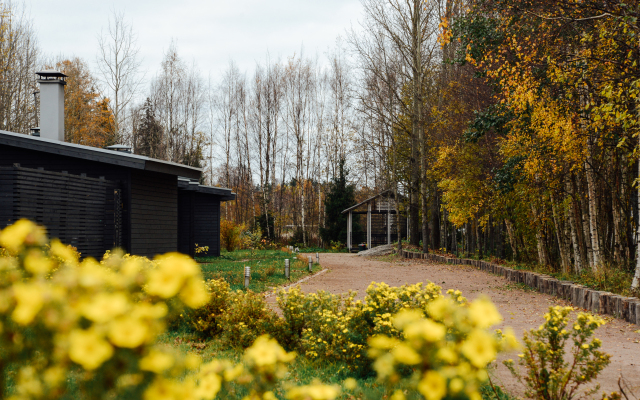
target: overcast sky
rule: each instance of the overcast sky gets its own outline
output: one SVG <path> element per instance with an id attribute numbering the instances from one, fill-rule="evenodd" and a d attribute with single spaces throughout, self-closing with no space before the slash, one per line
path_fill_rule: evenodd
<path id="1" fill-rule="evenodd" d="M 204 77 L 210 72 L 215 80 L 233 59 L 242 71 L 252 71 L 256 61 L 264 62 L 268 50 L 272 59 L 285 58 L 298 53 L 303 45 L 306 56 L 324 55 L 328 48 L 333 46 L 338 36 L 345 37 L 345 30 L 352 25 L 356 26 L 361 14 L 360 0 L 237 0 L 233 1 L 217 0 L 204 1 L 188 0 L 66 0 L 62 1 L 42 0 L 25 0 L 25 5 L 35 24 L 41 48 L 46 55 L 78 56 L 88 61 L 94 70 L 98 33 L 106 29 L 110 11 L 114 9 L 123 12 L 137 34 L 143 63 L 148 78 L 154 76 L 159 67 L 164 52 L 173 38 L 177 44 L 179 53 L 186 62 L 195 61 Z"/>

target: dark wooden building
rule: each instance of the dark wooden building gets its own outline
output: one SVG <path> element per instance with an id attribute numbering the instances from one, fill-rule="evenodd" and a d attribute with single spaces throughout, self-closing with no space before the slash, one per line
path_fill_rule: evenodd
<path id="1" fill-rule="evenodd" d="M 0 229 L 22 218 L 28 218 L 46 226 L 50 235 L 76 247 L 85 256 L 100 257 L 106 250 L 119 247 L 132 254 L 150 256 L 170 251 L 180 251 L 192 255 L 196 243 L 210 248 L 209 255 L 219 255 L 219 234 L 220 202 L 236 199 L 229 189 L 213 188 L 195 184 L 201 177 L 201 169 L 132 154 L 74 144 L 0 130 Z"/>
<path id="2" fill-rule="evenodd" d="M 195 181 L 184 178 L 178 178 L 178 209 L 179 221 L 178 236 L 179 252 L 195 256 L 195 245 L 209 247 L 208 251 L 200 253 L 199 256 L 220 256 L 220 207 L 221 201 L 234 200 L 236 196 L 228 189 L 204 186 Z"/>

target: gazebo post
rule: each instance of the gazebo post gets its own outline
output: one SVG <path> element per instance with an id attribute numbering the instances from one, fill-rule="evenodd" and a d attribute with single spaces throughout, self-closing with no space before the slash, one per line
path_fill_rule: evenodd
<path id="1" fill-rule="evenodd" d="M 347 247 L 349 252 L 351 252 L 352 244 L 352 213 L 350 210 L 348 214 L 347 229 Z"/>
<path id="2" fill-rule="evenodd" d="M 371 249 L 371 202 L 368 202 L 367 219 L 367 249 Z"/>
<path id="3" fill-rule="evenodd" d="M 390 209 L 390 202 L 388 197 L 387 200 L 387 244 L 391 244 L 391 219 L 390 214 L 391 216 Z"/>

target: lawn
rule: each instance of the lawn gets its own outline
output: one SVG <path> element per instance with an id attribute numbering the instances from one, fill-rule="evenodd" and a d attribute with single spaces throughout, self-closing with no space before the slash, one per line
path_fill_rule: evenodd
<path id="1" fill-rule="evenodd" d="M 233 290 L 244 288 L 244 267 L 249 266 L 251 270 L 251 279 L 249 288 L 255 292 L 265 292 L 277 287 L 285 285 L 290 282 L 294 282 L 309 275 L 308 268 L 308 261 L 297 259 L 295 255 L 281 250 L 240 250 L 232 252 L 222 252 L 220 257 L 213 257 L 195 258 L 200 264 L 204 279 L 223 279 L 227 281 Z M 285 276 L 284 267 L 286 258 L 290 260 L 290 281 Z M 321 269 L 314 259 L 313 272 L 317 272 Z"/>

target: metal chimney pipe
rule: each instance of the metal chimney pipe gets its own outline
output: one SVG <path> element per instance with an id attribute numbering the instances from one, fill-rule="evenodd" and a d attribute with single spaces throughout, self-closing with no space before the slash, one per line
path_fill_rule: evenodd
<path id="1" fill-rule="evenodd" d="M 64 141 L 64 88 L 66 75 L 54 70 L 35 72 L 38 76 L 37 82 L 40 84 L 40 131 L 41 137 L 53 140 Z"/>

